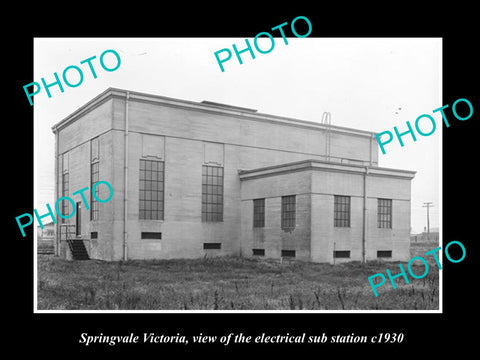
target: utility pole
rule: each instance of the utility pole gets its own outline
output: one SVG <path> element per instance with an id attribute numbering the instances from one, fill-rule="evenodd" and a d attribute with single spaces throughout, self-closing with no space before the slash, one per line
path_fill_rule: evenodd
<path id="1" fill-rule="evenodd" d="M 430 229 L 429 222 L 429 208 L 434 206 L 433 205 L 432 202 L 424 202 L 422 207 L 426 207 L 427 209 L 427 240 L 429 240 L 429 233 Z"/>

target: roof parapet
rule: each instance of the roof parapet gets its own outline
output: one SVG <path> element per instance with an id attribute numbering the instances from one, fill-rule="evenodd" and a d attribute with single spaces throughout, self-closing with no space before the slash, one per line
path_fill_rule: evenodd
<path id="1" fill-rule="evenodd" d="M 291 126 L 325 130 L 327 125 L 315 122 L 286 117 L 276 115 L 260 113 L 254 109 L 247 108 L 217 103 L 209 101 L 196 102 L 187 100 L 178 99 L 126 90 L 115 88 L 109 88 L 92 99 L 56 124 L 51 128 L 54 133 L 70 122 L 75 120 L 80 116 L 92 110 L 108 99 L 112 97 L 126 98 L 127 91 L 130 95 L 130 101 L 141 101 L 160 104 L 166 106 L 177 107 L 200 111 L 207 111 L 224 114 L 230 116 L 241 117 L 250 120 L 262 121 Z M 365 137 L 375 136 L 375 132 L 337 126 L 335 125 L 329 125 L 329 131 L 333 132 L 344 133 Z"/>

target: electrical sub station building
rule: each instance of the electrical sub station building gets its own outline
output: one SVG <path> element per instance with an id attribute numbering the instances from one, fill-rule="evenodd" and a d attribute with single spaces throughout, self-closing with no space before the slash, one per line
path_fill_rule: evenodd
<path id="1" fill-rule="evenodd" d="M 118 89 L 110 88 L 52 127 L 56 141 L 56 199 L 69 195 L 76 203 L 76 215 L 56 222 L 55 254 L 67 258 L 88 258 L 105 260 L 195 258 L 225 255 L 261 258 L 293 258 L 307 261 L 332 263 L 384 259 L 406 262 L 410 257 L 410 205 L 412 171 L 378 167 L 378 147 L 376 133 L 260 113 L 252 109 L 204 101 L 194 102 Z M 110 201 L 102 203 L 86 196 L 89 208 L 73 192 L 93 185 L 100 180 L 108 182 L 114 191 Z M 72 203 L 62 200 L 62 214 L 71 214 Z M 109 195 L 106 187 L 97 186 L 98 198 L 105 199 Z"/>

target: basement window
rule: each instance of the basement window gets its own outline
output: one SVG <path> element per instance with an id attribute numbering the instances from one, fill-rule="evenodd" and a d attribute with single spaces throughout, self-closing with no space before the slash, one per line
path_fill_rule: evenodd
<path id="1" fill-rule="evenodd" d="M 350 258 L 350 251 L 342 250 L 338 251 L 334 251 L 334 257 L 337 258 Z"/>
<path id="2" fill-rule="evenodd" d="M 162 237 L 162 233 L 160 232 L 142 232 L 141 235 L 141 239 L 145 239 L 160 240 Z"/>
<path id="3" fill-rule="evenodd" d="M 203 248 L 204 250 L 208 250 L 221 249 L 221 243 L 203 243 Z"/>
<path id="4" fill-rule="evenodd" d="M 296 255 L 296 254 L 295 250 L 282 250 L 281 252 L 281 256 L 284 257 L 295 257 Z"/>
<path id="5" fill-rule="evenodd" d="M 390 250 L 378 250 L 377 253 L 377 258 L 391 258 L 392 256 L 392 251 Z"/>
<path id="6" fill-rule="evenodd" d="M 97 239 L 98 237 L 98 232 L 91 232 L 90 237 L 92 239 Z"/>
<path id="7" fill-rule="evenodd" d="M 252 249 L 253 255 L 256 256 L 264 256 L 265 254 L 265 250 L 263 249 Z"/>

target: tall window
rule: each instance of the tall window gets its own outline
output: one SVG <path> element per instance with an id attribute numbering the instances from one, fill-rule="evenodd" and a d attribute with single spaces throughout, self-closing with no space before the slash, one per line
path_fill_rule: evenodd
<path id="1" fill-rule="evenodd" d="M 253 202 L 253 227 L 257 228 L 261 228 L 265 226 L 265 199 L 254 199 Z"/>
<path id="2" fill-rule="evenodd" d="M 70 173 L 66 172 L 62 174 L 62 197 L 66 197 L 68 196 L 69 188 L 69 174 Z M 65 200 L 62 200 L 61 211 L 63 216 L 66 216 L 70 214 L 69 205 L 69 201 Z M 63 218 L 62 217 L 61 223 L 66 223 L 67 219 Z"/>
<path id="3" fill-rule="evenodd" d="M 77 202 L 76 205 L 76 235 L 79 236 L 82 234 L 81 231 L 81 224 L 82 222 L 81 218 L 82 208 L 81 202 Z"/>
<path id="4" fill-rule="evenodd" d="M 164 162 L 162 161 L 140 159 L 140 171 L 139 194 L 139 219 L 144 220 L 164 220 Z"/>
<path id="5" fill-rule="evenodd" d="M 219 222 L 223 221 L 223 167 L 207 166 L 203 165 L 202 168 L 202 222 Z"/>
<path id="6" fill-rule="evenodd" d="M 90 145 L 90 172 L 91 170 L 90 178 L 91 182 L 90 183 L 90 189 L 93 189 L 94 184 L 99 181 L 99 139 L 98 137 L 91 140 Z M 90 220 L 99 220 L 99 205 L 94 196 L 92 191 L 91 193 L 90 198 Z M 95 194 L 98 198 L 99 194 L 99 190 L 98 185 L 95 190 Z"/>
<path id="7" fill-rule="evenodd" d="M 291 195 L 289 196 L 282 196 L 281 211 L 281 228 L 284 230 L 291 230 L 295 228 L 296 212 L 296 195 Z"/>
<path id="8" fill-rule="evenodd" d="M 90 220 L 98 220 L 99 218 L 99 205 L 94 196 L 93 195 L 93 191 L 91 192 L 90 201 Z M 91 181 L 90 188 L 93 189 L 93 185 L 97 182 L 99 181 L 99 162 L 96 162 L 91 164 Z M 99 195 L 99 189 L 98 185 L 95 189 L 95 194 L 98 199 Z"/>
<path id="9" fill-rule="evenodd" d="M 390 199 L 382 199 L 378 198 L 377 216 L 378 224 L 378 228 L 392 228 L 392 200 Z"/>
<path id="10" fill-rule="evenodd" d="M 334 195 L 334 227 L 350 227 L 350 196 L 342 196 Z"/>
<path id="11" fill-rule="evenodd" d="M 62 156 L 62 197 L 67 197 L 69 194 L 69 154 L 65 152 Z M 61 211 L 63 216 L 64 215 L 65 216 L 70 214 L 69 205 L 69 201 L 65 200 L 62 200 Z M 61 223 L 66 223 L 67 219 L 63 218 L 62 217 Z"/>

